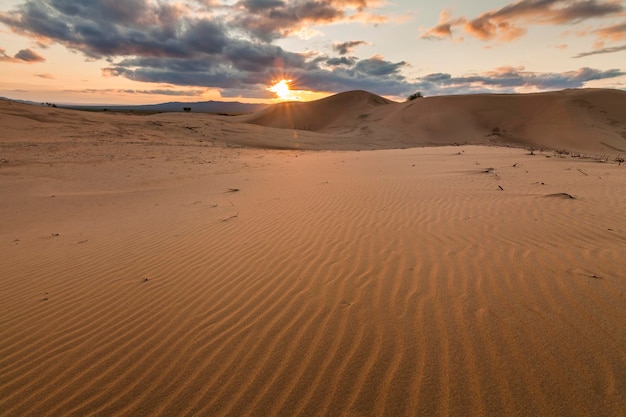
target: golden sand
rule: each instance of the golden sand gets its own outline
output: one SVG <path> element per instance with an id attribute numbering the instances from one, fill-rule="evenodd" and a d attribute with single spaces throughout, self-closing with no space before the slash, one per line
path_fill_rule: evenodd
<path id="1" fill-rule="evenodd" d="M 355 94 L 339 105 L 363 115 L 363 106 L 388 114 L 343 120 L 343 134 L 316 119 L 316 131 L 292 131 L 242 123 L 260 115 L 232 119 L 198 114 L 125 115 L 77 112 L 0 102 L 0 377 L 0 416 L 625 416 L 626 407 L 626 167 L 614 161 L 621 156 L 601 142 L 617 147 L 625 125 L 615 117 L 611 132 L 600 125 L 601 115 L 591 123 L 606 134 L 561 148 L 595 155 L 589 159 L 547 151 L 555 138 L 545 138 L 545 151 L 473 145 L 367 151 L 346 150 L 401 147 L 420 139 L 407 136 L 398 118 L 398 134 L 390 126 L 408 104 L 381 104 Z M 545 129 L 551 132 L 577 123 L 564 116 Z M 290 146 L 334 151 L 277 150 Z M 453 126 L 472 134 L 478 127 Z M 369 118 L 369 137 L 361 126 Z"/>

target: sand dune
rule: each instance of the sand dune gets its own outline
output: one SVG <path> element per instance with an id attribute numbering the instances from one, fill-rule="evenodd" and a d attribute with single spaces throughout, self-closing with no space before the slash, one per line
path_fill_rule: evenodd
<path id="1" fill-rule="evenodd" d="M 349 104 L 335 97 L 355 114 L 366 109 L 381 117 L 373 134 L 331 133 L 352 116 L 341 115 L 312 132 L 272 128 L 220 117 L 192 114 L 140 116 L 73 112 L 3 102 L 0 106 L 0 335 L 0 415 L 7 416 L 626 416 L 626 186 L 626 166 L 544 151 L 471 145 L 364 151 L 305 152 L 259 148 L 286 145 L 331 149 L 400 146 L 413 140 L 382 133 L 391 128 L 409 129 L 414 121 L 400 117 L 435 98 L 407 104 L 380 104 L 365 93 L 354 93 Z M 591 92 L 587 100 L 618 123 L 620 112 L 612 110 L 613 92 Z M 584 110 L 556 105 L 541 114 L 561 114 L 565 127 L 570 113 Z M 565 141 L 546 136 L 562 148 Z"/>
<path id="2" fill-rule="evenodd" d="M 235 117 L 223 117 L 205 114 L 184 114 L 166 113 L 147 116 L 83 112 L 26 105 L 0 100 L 0 113 L 5 124 L 4 140 L 15 141 L 42 130 L 43 141 L 51 129 L 56 129 L 55 137 L 77 138 L 89 137 L 90 132 L 104 140 L 110 137 L 131 137 L 138 140 L 157 137 L 173 141 L 188 140 L 263 148 L 325 150 L 360 150 L 387 149 L 456 144 L 499 145 L 562 151 L 597 156 L 607 155 L 613 157 L 626 152 L 626 92 L 617 90 L 584 89 L 522 95 L 476 95 L 421 98 L 403 103 L 396 103 L 364 91 L 353 91 L 308 103 L 281 103 L 252 114 Z"/>
<path id="3" fill-rule="evenodd" d="M 339 94 L 327 98 L 307 103 L 294 102 L 280 103 L 269 107 L 253 114 L 240 117 L 239 119 L 245 122 L 269 127 L 320 132 L 351 129 L 357 121 L 363 118 L 367 113 L 381 107 L 385 107 L 393 102 L 377 95 L 364 91 L 353 91 Z"/>
<path id="4" fill-rule="evenodd" d="M 617 90 L 599 90 L 587 89 L 522 95 L 472 95 L 422 98 L 403 103 L 393 103 L 366 92 L 349 92 L 311 103 L 286 103 L 269 108 L 255 114 L 241 117 L 241 121 L 273 127 L 297 129 L 359 137 L 364 147 L 371 144 L 384 148 L 389 148 L 455 144 L 493 144 L 568 150 L 574 152 L 609 153 L 626 152 L 626 92 Z"/>

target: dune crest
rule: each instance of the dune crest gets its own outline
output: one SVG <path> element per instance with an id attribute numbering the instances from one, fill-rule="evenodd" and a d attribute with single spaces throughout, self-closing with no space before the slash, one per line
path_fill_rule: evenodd
<path id="1" fill-rule="evenodd" d="M 352 91 L 341 93 L 322 99 L 310 102 L 288 102 L 276 104 L 250 115 L 242 116 L 240 120 L 248 123 L 277 128 L 302 130 L 320 132 L 325 132 L 345 129 L 377 107 L 392 104 L 393 102 L 377 95 L 364 91 Z"/>

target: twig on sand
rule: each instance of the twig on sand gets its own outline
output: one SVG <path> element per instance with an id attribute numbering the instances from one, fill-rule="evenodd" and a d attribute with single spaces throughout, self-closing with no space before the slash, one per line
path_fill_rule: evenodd
<path id="1" fill-rule="evenodd" d="M 236 188 L 230 188 L 225 192 L 227 193 L 231 193 L 240 191 L 240 189 Z"/>
<path id="2" fill-rule="evenodd" d="M 500 190 L 504 191 L 503 187 L 499 185 L 498 186 Z"/>
<path id="3" fill-rule="evenodd" d="M 588 176 L 588 174 L 581 169 L 579 168 L 577 168 L 578 171 L 586 176 Z"/>
<path id="4" fill-rule="evenodd" d="M 560 198 L 567 199 L 576 199 L 576 197 L 575 197 L 570 194 L 563 192 L 559 193 L 555 193 L 546 195 L 546 197 Z"/>
<path id="5" fill-rule="evenodd" d="M 221 222 L 225 222 L 238 217 L 239 216 L 239 212 L 238 212 L 235 214 L 230 216 L 219 220 Z"/>

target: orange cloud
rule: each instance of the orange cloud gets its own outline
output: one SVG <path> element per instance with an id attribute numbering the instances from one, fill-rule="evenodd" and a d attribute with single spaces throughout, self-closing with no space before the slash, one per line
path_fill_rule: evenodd
<path id="1" fill-rule="evenodd" d="M 468 34 L 483 41 L 496 40 L 507 42 L 521 37 L 527 33 L 527 26 L 535 24 L 548 25 L 573 24 L 592 18 L 611 17 L 622 14 L 624 7 L 621 1 L 613 0 L 578 0 L 574 1 L 558 0 L 521 0 L 498 9 L 486 12 L 473 19 L 463 17 L 452 19 L 448 11 L 444 10 L 441 15 L 438 24 L 424 33 L 421 37 L 427 39 L 433 39 L 452 38 L 455 27 L 461 27 Z M 606 28 L 606 36 L 624 36 L 624 24 Z"/>
<path id="2" fill-rule="evenodd" d="M 626 39 L 626 21 L 622 22 L 622 23 L 602 28 L 594 31 L 595 34 L 600 38 L 604 40 L 617 41 Z"/>
<path id="3" fill-rule="evenodd" d="M 419 37 L 426 39 L 437 39 L 452 38 L 452 28 L 455 26 L 465 24 L 467 21 L 467 19 L 463 17 L 455 19 L 451 19 L 451 12 L 445 8 L 440 14 L 438 24 L 421 35 Z"/>

